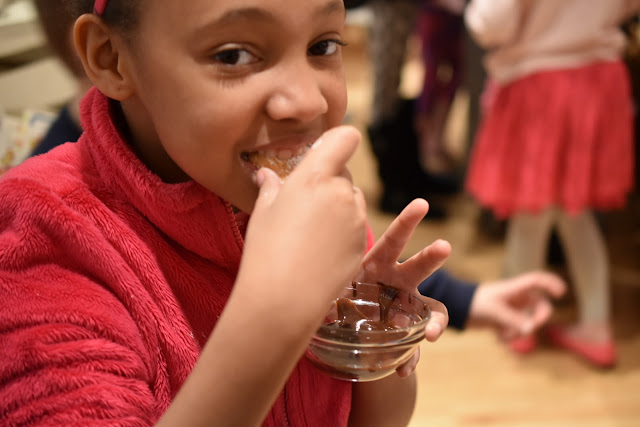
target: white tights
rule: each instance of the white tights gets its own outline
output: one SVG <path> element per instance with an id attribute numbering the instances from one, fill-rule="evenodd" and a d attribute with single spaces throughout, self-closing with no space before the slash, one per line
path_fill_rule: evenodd
<path id="1" fill-rule="evenodd" d="M 539 214 L 518 214 L 510 218 L 507 229 L 505 275 L 508 277 L 531 270 L 543 268 L 545 264 L 549 238 L 553 227 L 557 227 L 558 234 L 562 244 L 576 295 L 580 323 L 608 323 L 610 314 L 609 275 L 609 265 L 605 241 L 593 213 L 588 211 L 572 216 L 557 208 L 550 208 Z"/>

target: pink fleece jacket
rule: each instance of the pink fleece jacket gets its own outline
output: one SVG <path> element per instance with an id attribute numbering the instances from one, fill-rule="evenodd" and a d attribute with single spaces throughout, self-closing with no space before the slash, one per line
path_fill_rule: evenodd
<path id="1" fill-rule="evenodd" d="M 166 184 L 144 166 L 125 143 L 114 126 L 109 100 L 94 88 L 85 98 L 83 108 L 84 134 L 76 144 L 66 144 L 45 155 L 33 158 L 1 177 L 0 181 L 0 421 L 9 425 L 82 425 L 109 424 L 142 426 L 153 424 L 164 412 L 191 371 L 228 298 L 237 273 L 243 245 L 242 233 L 229 204 L 196 183 Z M 268 426 L 346 426 L 351 402 L 351 384 L 326 377 L 303 359 L 298 364 L 263 425 Z M 230 370 L 242 370 L 244 366 L 229 366 Z"/>

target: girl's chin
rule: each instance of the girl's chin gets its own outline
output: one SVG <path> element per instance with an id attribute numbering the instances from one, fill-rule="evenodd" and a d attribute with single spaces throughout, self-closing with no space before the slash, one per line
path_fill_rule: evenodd
<path id="1" fill-rule="evenodd" d="M 243 193 L 242 197 L 230 202 L 236 211 L 240 211 L 249 214 L 251 214 L 254 208 L 256 202 L 259 196 L 260 189 L 254 183 L 254 186 Z"/>

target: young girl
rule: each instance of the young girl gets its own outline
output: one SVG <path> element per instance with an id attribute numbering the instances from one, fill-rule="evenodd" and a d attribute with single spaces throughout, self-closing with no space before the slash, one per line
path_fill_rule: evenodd
<path id="1" fill-rule="evenodd" d="M 352 279 L 382 281 L 415 292 L 420 281 L 443 263 L 451 246 L 439 240 L 402 265 L 395 261 L 429 206 L 421 199 L 411 204 L 367 255 L 366 207 L 361 191 L 354 187 L 345 166 L 361 138 L 353 128 L 340 127 L 347 105 L 341 53 L 345 9 L 342 0 L 191 0 L 186 8 L 183 1 L 76 0 L 71 5 L 77 17 L 73 38 L 86 73 L 94 85 L 82 102 L 83 135 L 76 144 L 64 144 L 9 171 L 0 182 L 0 385 L 1 420 L 8 425 L 47 424 L 190 425 L 341 425 L 406 424 L 411 416 L 417 387 L 412 373 L 418 354 L 391 376 L 377 382 L 356 384 L 334 380 L 316 370 L 301 356 L 331 301 Z M 445 308 L 431 299 L 433 315 L 426 332 L 428 340 L 435 340 L 448 322 Z M 288 167 L 307 156 L 283 183 L 273 171 L 259 166 Z"/>
<path id="2" fill-rule="evenodd" d="M 543 266 L 550 230 L 556 226 L 563 244 L 577 296 L 579 317 L 576 324 L 549 328 L 549 337 L 553 343 L 576 353 L 597 366 L 611 366 L 617 361 L 610 321 L 609 278 L 606 245 L 592 210 L 624 207 L 633 182 L 632 108 L 628 75 L 620 59 L 625 40 L 618 26 L 638 8 L 638 1 L 556 0 L 472 0 L 466 11 L 466 23 L 477 41 L 489 50 L 485 62 L 489 77 L 496 86 L 493 100 L 477 136 L 467 179 L 467 189 L 483 205 L 490 208 L 500 217 L 509 219 L 506 247 L 506 276 Z M 532 349 L 536 343 L 531 339 L 517 347 L 524 351 Z"/>
<path id="3" fill-rule="evenodd" d="M 400 265 L 396 260 L 429 207 L 423 199 L 411 202 L 366 256 L 366 211 L 361 191 L 354 187 L 345 165 L 361 138 L 353 129 L 340 126 L 347 105 L 340 49 L 345 14 L 342 0 L 192 0 L 186 9 L 182 1 L 79 0 L 72 3 L 77 20 L 73 36 L 87 75 L 95 86 L 82 102 L 83 135 L 76 144 L 65 144 L 10 171 L 0 181 L 0 390 L 1 421 L 9 425 L 47 424 L 190 425 L 404 425 L 411 416 L 417 390 L 413 372 L 418 354 L 392 376 L 373 383 L 354 384 L 330 379 L 301 357 L 329 303 L 351 279 L 389 283 L 415 292 L 417 285 L 443 263 L 451 247 L 439 240 Z M 485 322 L 512 326 L 494 315 L 497 301 L 503 314 L 519 315 L 509 301 L 539 288 L 558 294 L 563 285 L 553 277 L 534 276 L 476 293 L 469 309 L 470 325 Z M 429 299 L 433 312 L 426 333 L 429 340 L 436 340 L 448 322 L 445 308 Z M 285 170 L 305 158 L 284 181 L 261 163 Z"/>

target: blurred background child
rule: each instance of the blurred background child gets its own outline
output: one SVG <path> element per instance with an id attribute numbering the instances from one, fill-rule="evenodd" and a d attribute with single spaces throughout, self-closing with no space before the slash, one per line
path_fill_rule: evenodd
<path id="1" fill-rule="evenodd" d="M 403 97 L 399 92 L 403 65 L 407 55 L 407 43 L 410 37 L 415 31 L 421 5 L 435 3 L 430 0 L 372 0 L 365 2 L 372 12 L 373 18 L 369 34 L 369 47 L 373 70 L 372 103 L 367 131 L 372 150 L 376 160 L 382 191 L 378 205 L 383 212 L 397 213 L 411 200 L 416 197 L 427 197 L 431 203 L 430 213 L 426 219 L 443 219 L 446 215 L 446 211 L 442 203 L 434 202 L 434 196 L 451 195 L 459 190 L 458 180 L 448 174 L 432 173 L 424 169 L 421 160 L 419 141 L 416 129 L 416 100 Z"/>
<path id="2" fill-rule="evenodd" d="M 543 267 L 550 231 L 555 227 L 562 242 L 577 300 L 579 317 L 574 324 L 549 326 L 548 335 L 552 343 L 575 353 L 596 366 L 607 367 L 616 364 L 616 350 L 610 321 L 609 268 L 606 244 L 593 211 L 623 208 L 633 185 L 633 117 L 631 93 L 627 69 L 620 59 L 626 40 L 618 26 L 640 7 L 638 1 L 556 0 L 472 0 L 466 10 L 466 23 L 476 40 L 488 50 L 485 63 L 493 92 L 473 148 L 465 187 L 482 205 L 491 209 L 498 217 L 508 218 L 505 275 L 510 276 L 526 271 Z M 525 352 L 535 348 L 535 336 L 523 341 L 513 342 L 514 349 Z"/>

